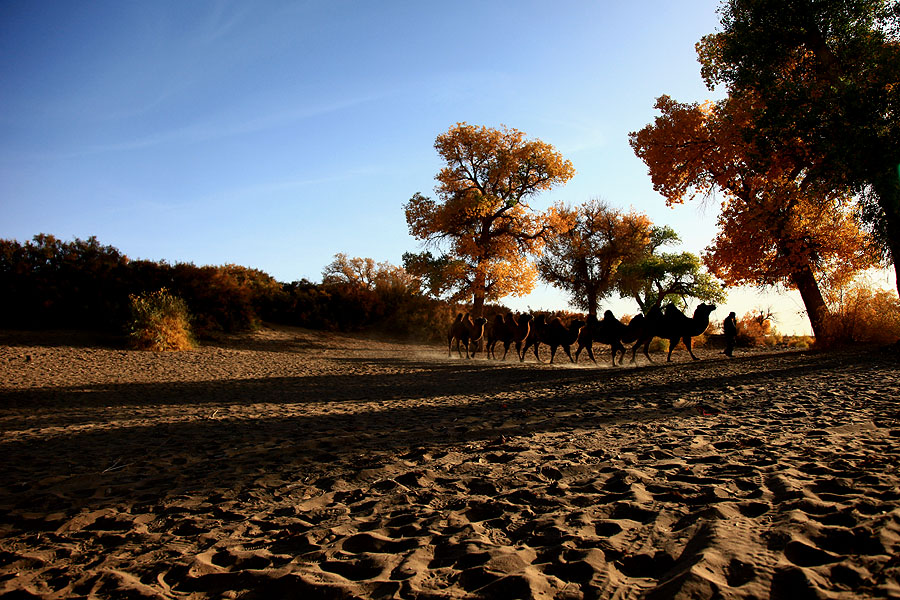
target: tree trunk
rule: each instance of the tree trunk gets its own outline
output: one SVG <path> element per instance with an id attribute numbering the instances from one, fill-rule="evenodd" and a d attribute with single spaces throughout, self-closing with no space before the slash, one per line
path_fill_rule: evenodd
<path id="1" fill-rule="evenodd" d="M 597 317 L 598 303 L 597 293 L 592 291 L 588 291 L 586 295 L 587 296 L 587 300 L 588 316 L 592 316 Z"/>
<path id="2" fill-rule="evenodd" d="M 483 312 L 485 301 L 487 283 L 485 274 L 483 269 L 479 265 L 476 270 L 475 280 L 473 284 L 473 305 L 472 314 L 473 318 L 481 317 Z"/>
<path id="3" fill-rule="evenodd" d="M 880 177 L 876 177 L 872 183 L 873 188 L 878 197 L 878 201 L 883 213 L 885 221 L 885 231 L 886 241 L 890 250 L 896 277 L 896 285 L 900 296 L 900 164 L 896 168 L 892 166 L 884 173 Z"/>
<path id="4" fill-rule="evenodd" d="M 818 340 L 824 340 L 828 337 L 826 322 L 829 315 L 829 311 L 813 272 L 810 267 L 806 266 L 791 276 L 792 281 L 799 291 L 808 315 L 814 335 Z"/>

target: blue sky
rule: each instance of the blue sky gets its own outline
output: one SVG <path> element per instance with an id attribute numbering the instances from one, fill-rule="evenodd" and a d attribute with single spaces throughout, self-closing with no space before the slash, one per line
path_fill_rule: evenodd
<path id="1" fill-rule="evenodd" d="M 0 13 L 0 237 L 24 241 L 43 231 L 67 240 L 94 235 L 133 258 L 214 264 L 235 263 L 264 270 L 280 281 L 320 280 L 322 268 L 339 252 L 400 264 L 403 252 L 422 248 L 408 233 L 402 206 L 416 191 L 431 196 L 440 162 L 433 147 L 435 137 L 457 122 L 515 128 L 551 144 L 573 162 L 578 173 L 569 184 L 536 198 L 531 205 L 540 210 L 559 200 L 577 205 L 596 196 L 622 208 L 632 207 L 679 231 L 686 250 L 699 254 L 715 235 L 716 207 L 691 204 L 671 210 L 652 189 L 646 169 L 627 144 L 627 134 L 652 121 L 654 98 L 665 93 L 685 102 L 713 98 L 701 80 L 693 44 L 718 27 L 717 0 L 559 1 L 353 2 L 349 1 L 265 2 L 102 1 L 81 3 L 5 0 Z M 741 314 L 756 306 L 775 306 L 784 331 L 803 328 L 798 298 L 746 291 L 732 292 L 728 308 Z M 543 286 L 529 297 L 507 301 L 512 308 L 566 308 L 565 296 Z M 633 302 L 607 302 L 619 314 L 634 311 Z M 713 318 L 728 314 L 723 306 Z"/>

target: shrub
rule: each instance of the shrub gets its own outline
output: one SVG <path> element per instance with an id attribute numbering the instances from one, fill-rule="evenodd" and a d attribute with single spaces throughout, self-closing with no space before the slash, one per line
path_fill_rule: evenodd
<path id="1" fill-rule="evenodd" d="M 185 302 L 180 298 L 169 293 L 167 289 L 163 288 L 155 292 L 129 296 L 131 307 L 131 319 L 129 337 L 132 344 L 136 349 L 158 351 L 179 351 L 193 349 L 194 343 L 190 328 L 190 316 Z"/>
<path id="2" fill-rule="evenodd" d="M 806 350 L 813 346 L 815 341 L 813 337 L 800 335 L 802 336 L 787 336 L 783 339 L 787 344 L 787 348 L 794 349 Z"/>
<path id="3" fill-rule="evenodd" d="M 846 289 L 841 289 L 828 294 L 831 313 L 826 323 L 827 337 L 830 345 L 846 343 L 867 343 L 890 344 L 900 339 L 900 300 L 895 292 L 875 288 L 866 281 L 859 281 Z"/>
<path id="4" fill-rule="evenodd" d="M 756 313 L 747 313 L 737 322 L 737 335 L 735 340 L 736 346 L 747 347 L 774 347 L 782 342 L 783 336 L 778 332 L 773 324 L 770 313 L 763 311 Z"/>

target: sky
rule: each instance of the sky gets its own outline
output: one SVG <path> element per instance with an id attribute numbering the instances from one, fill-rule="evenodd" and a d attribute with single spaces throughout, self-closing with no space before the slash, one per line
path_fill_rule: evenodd
<path id="1" fill-rule="evenodd" d="M 422 243 L 409 235 L 402 206 L 417 192 L 432 196 L 441 162 L 434 148 L 434 138 L 457 123 L 512 127 L 551 144 L 576 166 L 572 181 L 532 199 L 531 207 L 539 211 L 558 201 L 576 205 L 598 197 L 616 207 L 645 212 L 656 225 L 671 225 L 683 239 L 680 249 L 700 254 L 716 235 L 716 202 L 668 208 L 628 144 L 628 134 L 653 121 L 655 98 L 665 93 L 682 102 L 719 98 L 722 92 L 705 88 L 693 45 L 718 27 L 718 0 L 471 1 L 440 2 L 311 0 L 262 2 L 181 0 L 68 2 L 4 0 L 0 10 L 0 238 L 25 241 L 42 232 L 67 240 L 94 236 L 132 258 L 217 265 L 232 263 L 263 270 L 279 281 L 321 280 L 322 269 L 339 253 L 400 265 L 403 252 L 423 250 Z M 739 289 L 712 316 L 722 320 L 733 309 L 739 316 L 757 307 L 774 309 L 779 331 L 807 333 L 799 295 Z M 529 296 L 502 300 L 513 310 L 569 308 L 565 294 L 543 285 Z M 603 304 L 618 315 L 636 313 L 635 302 L 611 299 Z"/>

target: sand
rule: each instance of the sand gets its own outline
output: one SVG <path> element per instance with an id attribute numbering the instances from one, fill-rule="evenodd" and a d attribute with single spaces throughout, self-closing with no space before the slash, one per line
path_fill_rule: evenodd
<path id="1" fill-rule="evenodd" d="M 744 353 L 728 360 L 716 349 L 698 350 L 699 362 L 677 352 L 674 363 L 630 366 L 546 364 L 457 359 L 439 346 L 396 344 L 289 328 L 267 328 L 186 352 L 161 354 L 123 350 L 86 335 L 0 333 L 0 596 L 7 598 L 778 598 L 900 598 L 900 361 L 895 354 L 871 348 L 829 353 L 798 352 Z"/>

